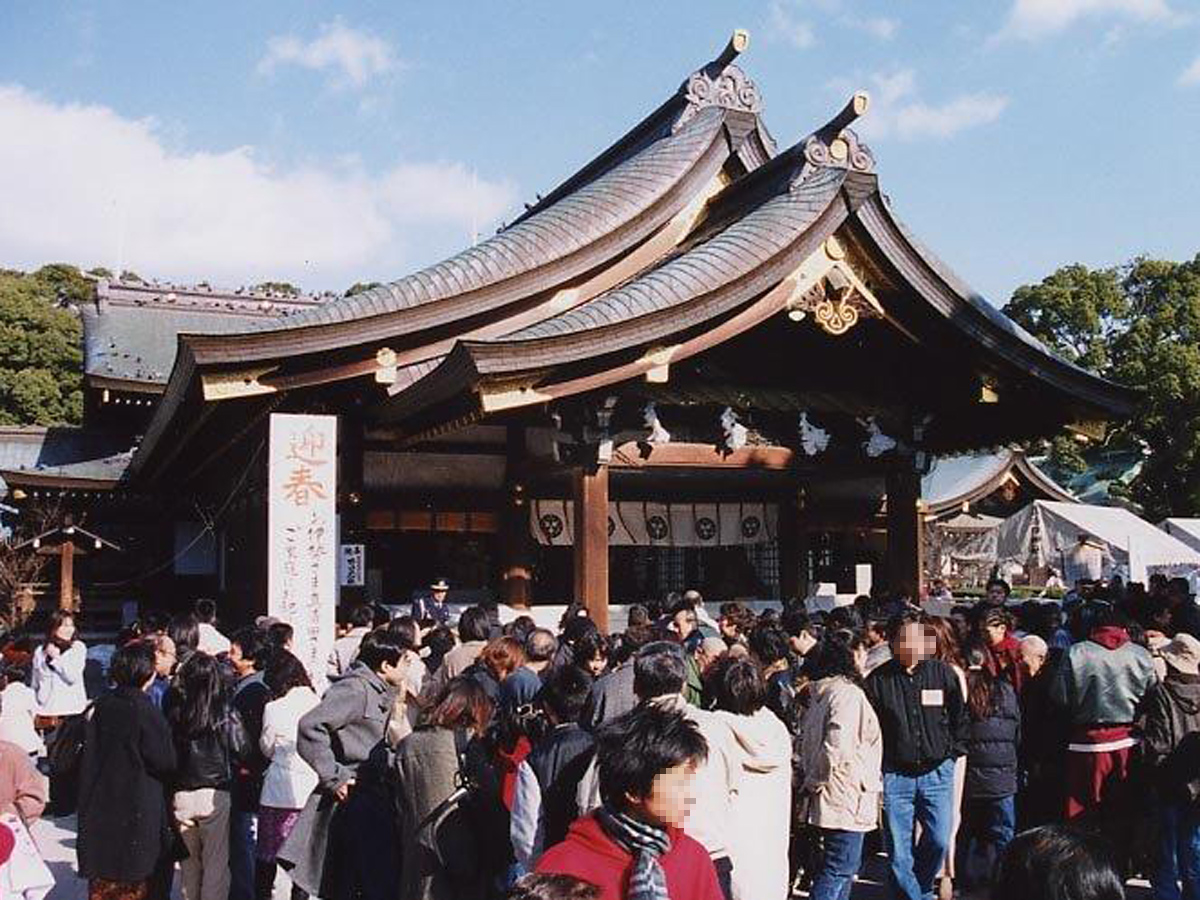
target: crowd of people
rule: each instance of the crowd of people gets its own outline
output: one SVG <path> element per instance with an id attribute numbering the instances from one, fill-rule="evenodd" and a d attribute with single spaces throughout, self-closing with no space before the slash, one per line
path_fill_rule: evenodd
<path id="1" fill-rule="evenodd" d="M 740 602 L 722 603 L 714 619 L 696 592 L 629 609 L 625 631 L 607 636 L 574 605 L 551 630 L 522 615 L 502 626 L 497 607 L 470 607 L 453 617 L 441 581 L 404 616 L 366 605 L 348 609 L 319 691 L 295 655 L 290 625 L 264 618 L 225 637 L 216 626 L 213 603 L 176 617 L 149 615 L 120 634 L 98 688 L 85 689 L 88 656 L 69 613 L 57 613 L 32 651 L 9 661 L 0 700 L 0 810 L 36 818 L 47 801 L 37 761 L 49 770 L 52 812 L 78 812 L 77 867 L 97 900 L 166 900 L 176 879 L 184 900 L 267 900 L 284 868 L 295 898 L 684 900 L 782 900 L 801 890 L 816 900 L 847 899 L 869 851 L 882 851 L 892 896 L 909 900 L 952 896 L 1117 898 L 1131 873 L 1148 875 L 1156 898 L 1200 897 L 1200 613 L 1184 582 L 1154 579 L 1149 586 L 1086 585 L 1060 602 L 1011 603 L 1004 582 L 993 582 L 983 600 L 930 613 L 902 599 L 861 597 L 852 605 L 810 615 L 800 603 L 754 613 Z"/>

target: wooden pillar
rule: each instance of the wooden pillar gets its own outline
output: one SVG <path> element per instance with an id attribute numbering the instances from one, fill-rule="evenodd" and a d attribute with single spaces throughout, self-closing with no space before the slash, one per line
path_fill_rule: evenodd
<path id="1" fill-rule="evenodd" d="M 65 610 L 73 610 L 74 604 L 74 565 L 75 547 L 73 541 L 68 539 L 59 547 L 60 563 L 60 585 L 59 608 Z"/>
<path id="2" fill-rule="evenodd" d="M 887 571 L 889 589 L 896 592 L 906 592 L 915 603 L 920 598 L 923 567 L 923 549 L 921 513 L 919 506 L 921 477 L 914 469 L 891 471 L 887 477 Z"/>
<path id="3" fill-rule="evenodd" d="M 798 499 L 794 491 L 789 491 L 780 499 L 778 520 L 779 582 L 780 598 L 785 604 L 790 600 L 800 597 L 800 520 Z"/>
<path id="4" fill-rule="evenodd" d="M 525 428 L 510 425 L 507 430 L 506 455 L 506 482 L 499 512 L 500 531 L 500 572 L 502 600 L 511 607 L 528 608 L 532 599 L 532 555 L 529 519 L 528 493 L 520 479 L 523 472 L 526 455 Z"/>
<path id="5" fill-rule="evenodd" d="M 338 419 L 338 510 L 340 526 L 340 533 L 338 537 L 339 553 L 341 544 L 365 543 L 367 537 L 365 492 L 363 475 L 364 461 L 364 429 L 362 419 L 356 415 L 341 414 Z M 338 605 L 361 602 L 366 600 L 365 575 L 364 571 L 364 587 L 337 587 Z M 365 559 L 368 565 L 371 561 L 369 548 Z"/>
<path id="6" fill-rule="evenodd" d="M 609 619 L 608 496 L 608 468 L 602 464 L 595 468 L 578 468 L 573 473 L 574 541 L 573 547 L 575 599 L 583 603 L 601 632 L 607 634 Z"/>

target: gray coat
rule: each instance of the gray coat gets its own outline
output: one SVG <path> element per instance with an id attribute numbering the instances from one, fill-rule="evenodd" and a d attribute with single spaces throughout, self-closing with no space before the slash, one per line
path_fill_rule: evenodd
<path id="1" fill-rule="evenodd" d="M 318 776 L 318 787 L 310 797 L 278 856 L 279 861 L 290 871 L 293 882 L 311 895 L 332 896 L 331 885 L 322 884 L 327 875 L 330 826 L 338 806 L 332 792 L 355 777 L 359 768 L 382 741 L 393 700 L 391 691 L 378 675 L 361 663 L 354 662 L 343 678 L 331 685 L 318 705 L 300 720 L 297 747 L 300 756 L 311 766 Z"/>
<path id="2" fill-rule="evenodd" d="M 580 724 L 591 731 L 634 709 L 637 704 L 637 698 L 634 692 L 634 667 L 632 661 L 627 661 L 613 670 L 603 675 L 593 683 L 587 703 L 580 719 Z"/>

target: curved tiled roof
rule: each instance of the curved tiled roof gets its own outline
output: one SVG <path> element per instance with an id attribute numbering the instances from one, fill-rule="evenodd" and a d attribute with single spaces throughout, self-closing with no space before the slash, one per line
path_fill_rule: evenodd
<path id="1" fill-rule="evenodd" d="M 661 135 L 641 152 L 621 162 L 576 191 L 483 242 L 441 262 L 396 281 L 322 306 L 285 322 L 270 323 L 264 327 L 288 329 L 382 315 L 472 293 L 571 255 L 652 206 L 691 169 L 711 146 L 725 118 L 725 111 L 715 107 L 699 111 L 678 133 Z"/>

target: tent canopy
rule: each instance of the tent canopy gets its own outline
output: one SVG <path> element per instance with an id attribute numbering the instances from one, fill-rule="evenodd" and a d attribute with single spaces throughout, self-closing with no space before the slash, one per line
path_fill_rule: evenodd
<path id="1" fill-rule="evenodd" d="M 1193 549 L 1200 552 L 1200 518 L 1176 518 L 1167 518 L 1159 524 L 1159 528 Z"/>
<path id="2" fill-rule="evenodd" d="M 1063 503 L 1039 500 L 1005 520 L 999 530 L 997 551 L 1000 562 L 1024 563 L 1032 559 L 1036 565 L 1061 567 L 1068 554 L 1078 543 L 1079 536 L 1084 535 L 1104 552 L 1105 574 L 1110 576 L 1123 567 L 1129 580 L 1144 581 L 1150 569 L 1200 568 L 1200 552 L 1122 508 Z"/>

